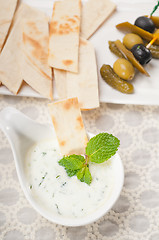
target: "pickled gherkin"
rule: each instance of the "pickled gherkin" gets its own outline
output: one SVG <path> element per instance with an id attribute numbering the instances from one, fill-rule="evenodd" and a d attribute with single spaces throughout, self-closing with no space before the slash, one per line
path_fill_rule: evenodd
<path id="1" fill-rule="evenodd" d="M 101 75 L 105 82 L 109 84 L 110 86 L 119 91 L 123 93 L 125 93 L 130 94 L 134 92 L 134 89 L 132 84 L 122 79 L 115 73 L 110 65 L 105 65 L 105 64 L 101 67 L 100 71 Z"/>
<path id="2" fill-rule="evenodd" d="M 159 59 L 159 46 L 155 45 L 151 45 L 149 48 L 150 52 L 151 52 L 152 58 Z M 145 45 L 147 45 L 146 43 Z"/>
<path id="3" fill-rule="evenodd" d="M 126 58 L 124 56 L 119 50 L 116 45 L 114 41 L 108 41 L 110 51 L 120 58 Z"/>

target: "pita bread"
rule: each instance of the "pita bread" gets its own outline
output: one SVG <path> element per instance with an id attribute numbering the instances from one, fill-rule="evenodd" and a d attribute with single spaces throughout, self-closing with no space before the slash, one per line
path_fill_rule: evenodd
<path id="1" fill-rule="evenodd" d="M 67 96 L 68 98 L 73 97 L 78 97 L 79 104 L 81 109 L 90 109 L 99 107 L 98 85 L 97 68 L 95 54 L 94 48 L 92 44 L 84 39 L 80 38 L 79 59 L 79 73 L 76 74 L 74 73 L 67 72 Z"/>
<path id="2" fill-rule="evenodd" d="M 99 107 L 98 81 L 97 72 L 97 68 L 95 54 L 93 45 L 88 41 L 82 38 L 80 38 L 79 59 L 79 72 L 77 73 L 66 72 L 65 74 L 59 70 L 55 70 L 55 81 L 57 89 L 58 95 L 63 98 L 64 96 L 68 98 L 74 97 L 78 97 L 79 104 L 81 109 L 83 110 L 95 108 Z M 61 94 L 60 90 L 60 86 L 62 86 L 67 88 L 63 91 L 64 95 Z"/>
<path id="3" fill-rule="evenodd" d="M 10 27 L 10 25 L 12 21 L 13 16 L 17 5 L 18 0 L 0 0 L 0 53 L 2 49 L 6 38 Z"/>
<path id="4" fill-rule="evenodd" d="M 55 129 L 61 152 L 63 155 L 78 154 L 85 154 L 85 148 L 88 141 L 83 122 L 77 98 L 73 98 L 71 99 L 67 99 L 62 101 L 56 102 L 49 104 L 49 109 L 54 127 Z"/>
<path id="5" fill-rule="evenodd" d="M 0 56 L 0 79 L 5 86 L 12 92 L 15 94 L 17 94 L 21 86 L 23 79 L 33 88 L 45 97 L 52 99 L 52 73 L 50 68 L 47 63 L 47 56 L 48 39 L 49 35 L 48 30 L 48 20 L 44 14 L 24 4 L 21 4 L 16 12 L 12 28 L 10 34 L 6 43 Z"/>
<path id="6" fill-rule="evenodd" d="M 88 39 L 99 27 L 110 15 L 114 10 L 115 10 L 116 6 L 114 3 L 109 0 L 88 0 L 82 7 L 82 11 L 81 28 L 81 36 L 86 39 Z"/>
<path id="7" fill-rule="evenodd" d="M 56 87 L 57 95 L 58 93 L 58 98 L 61 99 L 67 98 L 67 83 L 66 79 L 67 71 L 62 70 L 54 69 L 54 78 Z"/>
<path id="8" fill-rule="evenodd" d="M 21 65 L 21 69 L 23 78 L 33 89 L 40 93 L 44 97 L 52 99 L 52 92 L 53 88 L 52 83 L 52 71 L 48 64 L 48 44 L 49 38 L 48 19 L 45 14 L 32 8 L 26 7 L 30 9 L 29 12 L 25 18 L 23 18 L 22 25 L 22 47 L 23 55 L 24 59 Z"/>
<path id="9" fill-rule="evenodd" d="M 24 9 L 24 5 L 21 5 L 16 13 L 11 31 L 5 45 L 1 53 L 0 58 L 0 80 L 12 93 L 17 94 L 18 91 L 22 83 L 22 74 L 20 68 L 21 51 L 20 50 L 22 38 L 21 31 L 21 18 L 24 13 L 23 11 Z"/>
<path id="10" fill-rule="evenodd" d="M 58 1 L 54 3 L 53 13 L 52 18 L 50 25 L 49 51 L 48 63 L 52 67 L 73 72 L 78 72 L 78 57 L 79 41 L 80 23 L 81 1 L 82 0 L 66 0 L 62 1 Z"/>

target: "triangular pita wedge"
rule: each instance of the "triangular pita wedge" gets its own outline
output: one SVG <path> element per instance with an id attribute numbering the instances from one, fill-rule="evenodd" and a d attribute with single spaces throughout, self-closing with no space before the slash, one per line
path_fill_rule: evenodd
<path id="1" fill-rule="evenodd" d="M 0 56 L 0 80 L 9 90 L 15 94 L 17 94 L 24 79 L 28 84 L 29 84 L 42 95 L 48 98 L 52 98 L 52 75 L 51 70 L 47 63 L 48 36 L 48 19 L 44 15 L 44 14 L 24 4 L 21 4 L 16 12 L 12 28 L 9 36 Z"/>
<path id="2" fill-rule="evenodd" d="M 12 20 L 17 4 L 18 0 L 0 0 L 0 53 L 1 51 L 3 46 L 9 30 L 11 22 L 12 22 Z"/>
<path id="3" fill-rule="evenodd" d="M 54 3 L 52 19 L 50 25 L 49 49 L 49 54 L 48 61 L 50 66 L 55 68 L 69 71 L 74 72 L 78 72 L 78 57 L 79 41 L 80 23 L 81 1 L 82 0 L 65 0 L 61 1 L 58 1 Z"/>
<path id="4" fill-rule="evenodd" d="M 52 97 L 53 91 L 53 89 L 51 75 L 50 77 L 44 74 L 43 73 L 41 70 L 26 57 L 24 57 L 25 64 L 23 65 L 25 69 L 23 72 L 23 78 L 27 84 L 33 88 L 36 91 L 46 98 L 53 100 L 53 95 Z"/>
<path id="5" fill-rule="evenodd" d="M 55 130 L 59 144 L 61 152 L 64 155 L 77 154 L 85 154 L 85 148 L 88 141 L 83 122 L 77 98 L 73 98 L 71 99 L 67 99 L 49 104 L 49 109 L 52 120 Z"/>
<path id="6" fill-rule="evenodd" d="M 88 0 L 84 5 L 83 3 L 82 9 L 81 28 L 81 36 L 86 39 L 88 39 L 99 27 L 110 15 L 114 10 L 115 10 L 116 6 L 114 3 L 109 0 Z"/>
<path id="7" fill-rule="evenodd" d="M 52 99 L 52 88 L 53 90 L 52 81 L 52 71 L 48 64 L 48 44 L 49 38 L 48 19 L 45 14 L 41 12 L 29 7 L 29 12 L 27 16 L 23 18 L 22 25 L 22 37 L 23 35 L 22 44 L 22 50 L 24 58 L 21 67 L 23 79 L 35 90 L 40 93 L 44 97 Z"/>
<path id="8" fill-rule="evenodd" d="M 20 51 L 22 39 L 21 28 L 21 19 L 24 13 L 24 5 L 22 4 L 18 9 L 15 15 L 15 16 L 12 28 L 6 43 L 0 55 L 0 80 L 9 90 L 15 94 L 17 94 L 18 91 L 22 83 L 22 74 L 20 68 L 21 51 Z"/>
<path id="9" fill-rule="evenodd" d="M 54 70 L 55 72 L 55 82 L 57 90 L 59 97 L 63 98 L 63 96 L 67 97 L 68 98 L 74 97 L 78 97 L 79 104 L 81 109 L 84 110 L 91 109 L 99 107 L 99 100 L 98 85 L 97 68 L 95 54 L 94 48 L 92 44 L 88 41 L 82 38 L 80 38 L 79 59 L 79 72 L 77 73 L 65 72 L 65 74 L 59 70 Z M 60 86 L 62 86 L 62 83 L 65 88 L 61 94 L 60 90 Z"/>

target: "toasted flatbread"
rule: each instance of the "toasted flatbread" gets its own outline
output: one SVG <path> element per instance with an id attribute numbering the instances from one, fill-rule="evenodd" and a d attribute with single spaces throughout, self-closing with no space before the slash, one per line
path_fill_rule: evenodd
<path id="1" fill-rule="evenodd" d="M 81 28 L 81 36 L 86 39 L 88 39 L 99 27 L 110 15 L 114 10 L 115 10 L 116 6 L 114 3 L 109 0 L 88 0 L 84 5 L 83 3 L 82 9 Z"/>
<path id="2" fill-rule="evenodd" d="M 20 69 L 20 65 L 21 51 L 20 51 L 22 39 L 21 28 L 21 17 L 23 16 L 24 12 L 24 5 L 22 4 L 18 9 L 16 13 L 14 18 L 14 22 L 10 33 L 8 38 L 2 51 L 0 55 L 0 80 L 12 93 L 17 94 L 18 91 L 22 83 L 22 74 Z"/>
<path id="3" fill-rule="evenodd" d="M 24 80 L 35 90 L 40 93 L 44 97 L 52 99 L 52 88 L 53 90 L 52 81 L 52 71 L 48 64 L 48 46 L 49 38 L 48 19 L 45 14 L 41 12 L 29 7 L 30 10 L 27 16 L 23 18 L 22 25 L 22 50 L 24 58 L 21 67 L 22 75 Z"/>
<path id="4" fill-rule="evenodd" d="M 48 30 L 48 20 L 43 13 L 32 8 L 24 4 L 21 4 L 18 9 L 15 15 L 13 25 L 9 36 L 0 56 L 0 80 L 9 90 L 15 94 L 17 94 L 20 88 L 23 81 L 24 80 L 33 88 L 43 96 L 52 99 L 52 72 L 47 62 L 48 50 L 48 39 L 49 35 Z"/>
<path id="5" fill-rule="evenodd" d="M 4 45 L 4 43 L 6 39 L 14 14 L 17 4 L 18 0 L 0 0 L 0 53 Z"/>
<path id="6" fill-rule="evenodd" d="M 97 67 L 94 48 L 92 44 L 88 41 L 82 38 L 80 38 L 79 59 L 79 71 L 77 74 L 69 72 L 67 72 L 67 97 L 69 98 L 74 97 L 78 97 L 79 104 L 81 109 L 85 110 L 86 109 L 90 109 L 99 107 L 99 101 L 98 86 Z"/>
<path id="7" fill-rule="evenodd" d="M 82 110 L 91 109 L 99 107 L 99 100 L 98 85 L 97 68 L 94 48 L 92 44 L 88 41 L 82 38 L 80 38 L 79 59 L 79 72 L 77 73 L 65 72 L 65 73 L 60 70 L 55 70 L 55 80 L 57 91 L 59 98 L 67 97 L 68 98 L 74 97 L 78 97 L 79 105 Z M 61 91 L 61 86 L 63 87 Z"/>
<path id="8" fill-rule="evenodd" d="M 83 122 L 77 98 L 71 98 L 73 99 L 68 99 L 61 101 L 56 102 L 49 104 L 49 109 L 52 120 L 55 130 L 56 134 L 59 144 L 61 152 L 64 155 L 77 154 L 84 154 L 85 152 L 85 148 L 88 141 Z"/>
<path id="9" fill-rule="evenodd" d="M 62 99 L 67 98 L 67 80 L 66 82 L 67 78 L 66 80 L 67 71 L 64 70 L 54 69 L 54 77 L 56 88 L 56 90 L 58 95 L 58 99 Z"/>
<path id="10" fill-rule="evenodd" d="M 58 1 L 54 3 L 52 19 L 50 25 L 49 49 L 49 53 L 48 62 L 50 66 L 55 68 L 69 71 L 74 72 L 78 72 L 78 56 L 79 44 L 80 22 L 81 4 L 81 0 L 66 0 L 62 1 Z"/>

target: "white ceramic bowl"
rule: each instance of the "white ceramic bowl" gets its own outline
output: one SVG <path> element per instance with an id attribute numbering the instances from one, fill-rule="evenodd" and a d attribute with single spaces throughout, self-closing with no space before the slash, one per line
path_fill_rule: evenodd
<path id="1" fill-rule="evenodd" d="M 0 112 L 0 127 L 3 131 L 7 137 L 11 146 L 15 162 L 18 178 L 24 193 L 27 199 L 34 209 L 41 215 L 52 222 L 63 225 L 68 226 L 80 226 L 92 223 L 101 217 L 105 214 L 110 210 L 117 200 L 119 196 L 123 186 L 124 178 L 124 171 L 123 167 L 122 162 L 118 153 L 114 157 L 114 161 L 116 162 L 115 166 L 115 172 L 114 187 L 110 197 L 104 204 L 92 213 L 80 218 L 69 218 L 55 215 L 52 213 L 47 211 L 47 209 L 41 207 L 36 201 L 29 190 L 25 173 L 24 168 L 24 161 L 26 154 L 28 150 L 34 143 L 47 139 L 47 140 L 51 139 L 53 134 L 55 134 L 53 127 L 48 125 L 44 125 L 37 123 L 26 116 L 20 112 L 13 108 L 8 107 Z M 88 133 L 90 138 L 95 135 Z"/>

